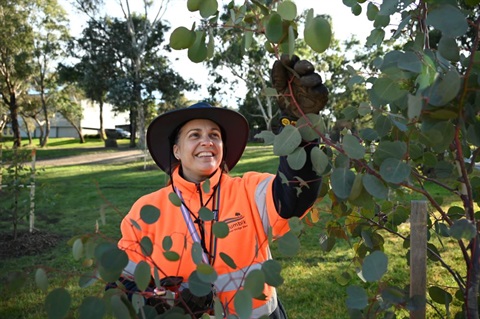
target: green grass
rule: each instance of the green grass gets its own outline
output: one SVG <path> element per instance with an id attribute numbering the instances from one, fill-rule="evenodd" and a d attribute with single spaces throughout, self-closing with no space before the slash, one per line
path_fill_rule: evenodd
<path id="1" fill-rule="evenodd" d="M 50 288 L 65 286 L 73 296 L 73 307 L 78 306 L 85 295 L 102 295 L 103 284 L 97 284 L 87 289 L 78 288 L 78 276 L 86 268 L 73 259 L 68 240 L 75 236 L 90 234 L 116 241 L 119 237 L 119 223 L 136 199 L 163 186 L 166 182 L 165 174 L 150 164 L 146 172 L 142 161 L 126 164 L 92 165 L 40 168 L 37 175 L 36 228 L 44 232 L 54 232 L 63 238 L 55 248 L 36 255 L 0 260 L 1 283 L 7 282 L 5 274 L 17 271 L 28 272 L 28 281 L 18 292 L 8 285 L 0 285 L 0 318 L 45 318 L 44 303 L 46 294 L 34 285 L 34 270 L 41 265 L 48 272 Z M 302 244 L 299 254 L 294 258 L 281 256 L 273 246 L 273 253 L 282 264 L 285 283 L 279 288 L 279 295 L 291 319 L 316 318 L 349 318 L 346 306 L 346 286 L 338 285 L 337 278 L 347 270 L 353 278 L 350 284 L 364 285 L 355 274 L 355 265 L 352 260 L 353 254 L 352 243 L 340 240 L 331 252 L 325 253 L 319 249 L 319 237 L 330 217 L 328 202 L 326 198 L 320 205 L 321 221 L 307 228 L 300 238 Z M 386 234 L 385 250 L 390 258 L 388 270 L 384 280 L 402 287 L 408 284 L 409 270 L 405 256 L 406 250 L 402 249 L 403 241 L 392 235 Z M 251 170 L 275 173 L 279 159 L 273 155 L 271 147 L 254 145 L 248 147 L 243 157 L 231 174 L 238 175 Z M 92 141 L 82 145 L 70 140 L 50 140 L 50 147 L 40 150 L 46 158 L 53 158 L 88 152 L 103 146 L 102 141 Z M 429 261 L 428 283 L 451 287 L 455 286 L 450 276 L 435 263 Z M 441 253 L 451 262 L 458 265 L 458 271 L 462 273 L 462 257 L 457 253 L 458 247 L 445 240 Z M 5 232 L 10 230 L 11 224 L 3 210 L 0 215 L 0 231 Z M 24 192 L 20 201 L 24 211 L 28 211 L 28 192 Z M 9 207 L 12 198 L 0 196 L 0 207 Z M 24 230 L 28 228 L 28 221 L 23 219 L 20 228 Z M 433 310 L 429 309 L 429 318 L 436 318 Z M 446 196 L 439 189 L 438 196 Z M 409 232 L 405 225 L 401 232 Z M 373 284 L 368 289 L 376 289 Z"/>

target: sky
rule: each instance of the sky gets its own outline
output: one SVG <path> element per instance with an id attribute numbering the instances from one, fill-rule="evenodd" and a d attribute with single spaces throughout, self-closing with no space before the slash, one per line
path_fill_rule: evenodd
<path id="1" fill-rule="evenodd" d="M 365 13 L 367 3 L 364 3 L 362 15 L 356 17 L 351 13 L 350 9 L 343 4 L 341 0 L 292 0 L 297 6 L 297 11 L 300 12 L 311 7 L 314 11 L 314 15 L 327 14 L 332 17 L 332 29 L 337 39 L 344 40 L 348 39 L 352 35 L 356 35 L 359 40 L 364 42 L 369 33 L 373 29 L 372 22 L 367 19 Z M 199 92 L 192 92 L 185 95 L 190 99 L 196 100 L 207 97 L 207 85 L 205 85 L 208 76 L 208 72 L 202 63 L 195 63 L 190 61 L 187 56 L 187 50 L 174 51 L 168 56 L 174 59 L 178 59 L 170 66 L 183 77 L 187 79 L 192 79 L 198 84 L 203 84 Z M 200 21 L 200 16 L 198 12 L 190 12 L 186 7 L 187 0 L 170 0 L 167 5 L 162 8 L 162 19 L 168 21 L 171 27 L 170 32 L 180 26 L 191 28 L 193 21 Z M 87 18 L 84 14 L 75 11 L 69 4 L 69 0 L 59 0 L 59 3 L 66 9 L 70 16 L 70 26 L 72 35 L 78 35 L 85 25 Z M 109 16 L 121 17 L 122 13 L 119 3 L 120 0 L 105 0 L 106 5 L 105 8 Z M 237 97 L 242 98 L 245 93 L 244 89 L 241 87 L 231 91 L 231 95 L 228 99 L 229 103 L 236 100 Z M 136 0 L 129 0 L 133 11 L 138 10 L 142 10 L 141 5 L 144 1 Z M 160 0 L 154 0 L 154 4 L 152 12 L 157 12 L 160 5 Z M 223 0 L 219 0 L 219 7 Z M 126 0 L 121 0 L 124 4 Z M 169 35 L 165 37 L 168 39 Z"/>

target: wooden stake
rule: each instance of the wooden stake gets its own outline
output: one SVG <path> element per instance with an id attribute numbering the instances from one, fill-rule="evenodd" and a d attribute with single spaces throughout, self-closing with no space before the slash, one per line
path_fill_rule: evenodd
<path id="1" fill-rule="evenodd" d="M 411 201 L 411 210 L 410 223 L 411 227 L 410 242 L 410 297 L 417 296 L 426 299 L 427 252 L 427 201 Z M 425 304 L 416 310 L 410 311 L 410 319 L 426 319 L 426 309 Z"/>

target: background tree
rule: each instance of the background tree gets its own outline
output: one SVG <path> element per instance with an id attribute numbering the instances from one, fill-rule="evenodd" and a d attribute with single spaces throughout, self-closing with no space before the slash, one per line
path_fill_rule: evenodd
<path id="1" fill-rule="evenodd" d="M 14 147 L 21 147 L 21 137 L 18 117 L 19 111 L 19 107 L 17 100 L 29 87 L 29 80 L 31 79 L 33 70 L 32 61 L 32 56 L 34 40 L 34 33 L 28 19 L 35 11 L 34 1 L 26 0 L 16 1 L 0 0 L 0 91 L 2 98 L 2 103 L 8 106 L 10 122 L 14 138 Z"/>
<path id="2" fill-rule="evenodd" d="M 42 2 L 42 9 L 39 14 L 34 15 L 31 20 L 31 24 L 35 31 L 34 42 L 34 55 L 35 75 L 33 78 L 33 88 L 39 93 L 44 120 L 44 127 L 43 134 L 40 138 L 40 147 L 46 146 L 50 132 L 50 118 L 55 112 L 55 102 L 51 97 L 51 93 L 56 91 L 56 79 L 55 64 L 61 56 L 66 56 L 63 47 L 69 37 L 68 30 L 66 26 L 67 20 L 66 13 L 56 0 L 48 0 Z"/>
<path id="3" fill-rule="evenodd" d="M 152 1 L 143 1 L 143 14 L 136 14 L 130 10 L 130 4 L 128 0 L 118 2 L 124 15 L 123 20 L 106 18 L 103 24 L 102 36 L 104 40 L 102 47 L 108 55 L 104 57 L 106 62 L 116 63 L 110 70 L 114 73 L 106 84 L 104 93 L 108 92 L 108 99 L 120 110 L 130 110 L 131 134 L 130 146 L 134 147 L 136 143 L 136 133 L 139 132 L 139 147 L 145 147 L 145 120 L 151 116 L 155 111 L 154 105 L 163 102 L 174 103 L 182 91 L 195 89 L 196 85 L 183 79 L 168 66 L 168 61 L 162 54 L 162 50 L 168 50 L 161 45 L 164 40 L 164 33 L 169 29 L 161 20 L 163 8 L 163 1 L 157 11 L 152 13 Z M 91 17 L 92 24 L 98 20 L 99 11 L 104 1 L 77 0 L 76 4 L 78 9 Z"/>

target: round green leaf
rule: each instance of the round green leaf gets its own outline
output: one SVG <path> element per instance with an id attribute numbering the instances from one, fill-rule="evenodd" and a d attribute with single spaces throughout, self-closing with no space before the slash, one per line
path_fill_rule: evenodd
<path id="1" fill-rule="evenodd" d="M 165 236 L 162 241 L 162 248 L 167 251 L 171 249 L 173 245 L 173 241 L 171 237 L 172 236 Z"/>
<path id="2" fill-rule="evenodd" d="M 67 290 L 63 288 L 56 288 L 50 292 L 47 296 L 45 300 L 45 306 L 47 314 L 49 319 L 61 319 L 65 318 L 67 314 L 71 304 L 71 297 Z"/>
<path id="3" fill-rule="evenodd" d="M 110 300 L 111 304 L 111 308 L 115 319 L 129 319 L 131 318 L 129 309 L 122 299 L 122 295 L 116 294 L 112 296 Z"/>
<path id="4" fill-rule="evenodd" d="M 367 256 L 364 260 L 362 267 L 362 274 L 363 278 L 369 282 L 379 281 L 387 271 L 388 265 L 388 258 L 386 254 L 381 251 L 375 251 Z"/>
<path id="5" fill-rule="evenodd" d="M 194 12 L 200 9 L 200 5 L 202 1 L 203 0 L 187 0 L 187 9 L 192 12 Z"/>
<path id="6" fill-rule="evenodd" d="M 270 16 L 265 27 L 265 34 L 268 40 L 273 43 L 278 43 L 282 40 L 283 34 L 283 27 L 282 18 L 279 14 L 274 12 Z"/>
<path id="7" fill-rule="evenodd" d="M 229 228 L 227 224 L 228 223 L 222 222 L 215 222 L 212 229 L 214 235 L 218 238 L 224 238 L 228 236 L 229 232 Z"/>
<path id="8" fill-rule="evenodd" d="M 281 275 L 281 271 L 282 267 L 280 263 L 278 261 L 271 259 L 272 260 L 268 260 L 262 264 L 262 268 L 261 268 L 265 275 L 265 282 L 269 285 L 274 287 L 278 287 L 283 284 L 284 280 Z"/>
<path id="9" fill-rule="evenodd" d="M 220 257 L 224 262 L 226 264 L 231 268 L 233 269 L 237 269 L 237 266 L 233 259 L 228 255 L 222 252 L 220 252 L 219 255 Z"/>
<path id="10" fill-rule="evenodd" d="M 210 265 L 203 263 L 197 265 L 197 274 L 199 279 L 206 283 L 214 283 L 218 276 L 214 268 Z"/>
<path id="11" fill-rule="evenodd" d="M 403 159 L 407 151 L 407 147 L 405 143 L 400 141 L 382 141 L 378 146 L 375 152 L 373 157 L 374 161 L 377 165 L 381 165 L 382 162 L 388 158 L 394 158 L 399 160 Z"/>
<path id="12" fill-rule="evenodd" d="M 191 255 L 192 253 L 192 258 L 193 262 L 197 265 L 201 263 L 202 263 L 203 250 L 200 243 L 196 242 L 194 242 L 192 246 Z"/>
<path id="13" fill-rule="evenodd" d="M 277 238 L 278 248 L 279 250 L 283 255 L 291 257 L 295 256 L 298 252 L 300 248 L 300 243 L 298 237 L 290 231 L 278 239 Z"/>
<path id="14" fill-rule="evenodd" d="M 303 140 L 308 141 L 312 141 L 318 139 L 320 136 L 320 134 L 324 134 L 326 130 L 324 120 L 320 114 L 307 113 L 298 120 L 296 126 L 300 133 Z"/>
<path id="15" fill-rule="evenodd" d="M 446 305 L 451 303 L 453 299 L 452 295 L 448 292 L 441 288 L 437 286 L 432 286 L 428 288 L 429 297 L 430 296 L 431 297 L 433 301 L 437 303 Z"/>
<path id="16" fill-rule="evenodd" d="M 248 319 L 251 317 L 252 311 L 253 302 L 252 301 L 252 297 L 248 291 L 246 290 L 240 290 L 235 294 L 234 303 L 235 312 L 236 312 L 240 319 Z"/>
<path id="17" fill-rule="evenodd" d="M 207 48 L 205 42 L 205 32 L 203 31 L 196 31 L 196 38 L 194 44 L 188 48 L 188 57 L 192 62 L 197 63 L 203 62 L 207 57 Z"/>
<path id="18" fill-rule="evenodd" d="M 430 5 L 426 23 L 441 31 L 443 35 L 451 37 L 458 37 L 463 35 L 467 32 L 468 28 L 467 18 L 464 14 L 458 7 L 447 4 Z"/>
<path id="19" fill-rule="evenodd" d="M 410 174 L 410 166 L 404 162 L 400 160 L 393 158 L 389 158 L 382 162 L 380 169 L 380 174 L 384 180 L 391 183 L 398 184 L 406 180 Z"/>
<path id="20" fill-rule="evenodd" d="M 40 268 L 38 268 L 35 273 L 35 280 L 36 284 L 39 288 L 41 290 L 44 292 L 47 292 L 48 288 L 48 280 L 47 275 L 44 269 Z"/>
<path id="21" fill-rule="evenodd" d="M 291 1 L 283 1 L 278 4 L 277 11 L 280 15 L 283 20 L 291 21 L 295 19 L 297 15 L 297 8 L 295 4 Z"/>
<path id="22" fill-rule="evenodd" d="M 149 264 L 144 261 L 140 261 L 135 268 L 134 273 L 135 282 L 140 291 L 144 291 L 148 286 L 150 282 L 151 278 L 151 269 Z"/>
<path id="23" fill-rule="evenodd" d="M 287 156 L 287 161 L 290 167 L 295 170 L 299 170 L 305 165 L 307 157 L 307 154 L 304 148 L 300 147 L 299 147 L 292 153 Z"/>
<path id="24" fill-rule="evenodd" d="M 211 284 L 200 279 L 200 278 L 197 271 L 193 271 L 190 275 L 188 280 L 189 284 L 189 288 L 192 293 L 193 294 L 198 297 L 200 297 L 208 295 L 211 291 Z"/>
<path id="25" fill-rule="evenodd" d="M 476 235 L 477 234 L 475 225 L 469 220 L 465 219 L 460 219 L 455 221 L 453 225 L 450 228 L 449 235 L 458 240 L 464 239 L 469 240 L 473 239 Z"/>
<path id="26" fill-rule="evenodd" d="M 152 224 L 158 221 L 158 220 L 160 216 L 160 211 L 157 207 L 150 205 L 144 205 L 141 209 L 140 214 L 140 218 L 147 224 Z"/>
<path id="27" fill-rule="evenodd" d="M 357 198 L 362 193 L 363 187 L 363 183 L 362 179 L 363 175 L 360 173 L 358 173 L 355 177 L 354 183 L 353 183 L 351 191 L 348 197 L 349 200 L 351 201 Z"/>
<path id="28" fill-rule="evenodd" d="M 347 168 L 335 168 L 331 175 L 331 184 L 333 191 L 338 198 L 343 199 L 347 199 L 351 192 L 355 179 L 355 175 L 352 171 Z"/>
<path id="29" fill-rule="evenodd" d="M 306 25 L 304 31 L 304 39 L 308 46 L 309 46 L 315 51 L 319 53 L 323 53 L 330 45 L 332 33 L 330 24 L 327 20 L 319 16 L 317 16 L 309 21 Z"/>
<path id="30" fill-rule="evenodd" d="M 107 270 L 115 271 L 119 270 L 123 270 L 128 263 L 128 257 L 126 253 L 115 245 L 110 245 L 110 248 L 103 253 L 99 259 L 101 266 Z"/>
<path id="31" fill-rule="evenodd" d="M 201 0 L 199 8 L 200 14 L 204 19 L 206 19 L 215 14 L 218 10 L 218 4 L 217 0 Z"/>
<path id="32" fill-rule="evenodd" d="M 460 50 L 456 41 L 453 37 L 442 36 L 440 40 L 438 45 L 438 49 L 441 55 L 448 60 L 454 62 L 458 62 L 460 59 Z"/>
<path id="33" fill-rule="evenodd" d="M 374 4 L 375 3 L 369 2 L 367 6 L 367 19 L 371 21 L 375 21 L 376 17 L 379 12 L 379 8 Z"/>
<path id="34" fill-rule="evenodd" d="M 369 174 L 367 174 L 363 176 L 362 180 L 364 188 L 366 189 L 369 194 L 376 198 L 381 199 L 386 199 L 388 195 L 388 189 L 381 180 L 379 180 L 376 176 Z"/>
<path id="35" fill-rule="evenodd" d="M 285 156 L 290 154 L 301 144 L 302 140 L 301 136 L 297 128 L 291 125 L 287 125 L 281 132 L 281 133 L 275 136 L 273 151 L 275 155 L 280 156 Z"/>
<path id="36" fill-rule="evenodd" d="M 265 276 L 263 271 L 259 269 L 255 269 L 248 273 L 246 277 L 244 285 L 244 289 L 248 290 L 250 293 L 254 298 L 259 297 L 262 295 L 264 287 L 265 281 Z"/>
<path id="37" fill-rule="evenodd" d="M 173 251 L 167 251 L 163 252 L 163 254 L 166 259 L 170 261 L 178 261 L 180 259 L 180 255 L 177 253 Z"/>
<path id="38" fill-rule="evenodd" d="M 180 207 L 182 204 L 181 200 L 176 193 L 172 192 L 168 194 L 168 197 L 170 202 L 174 205 L 178 207 Z"/>
<path id="39" fill-rule="evenodd" d="M 368 304 L 368 297 L 367 293 L 364 288 L 357 286 L 348 286 L 346 292 L 347 290 L 347 295 L 346 304 L 349 309 L 356 309 L 360 310 L 365 308 Z"/>
<path id="40" fill-rule="evenodd" d="M 387 77 L 383 77 L 376 80 L 373 85 L 373 89 L 378 96 L 382 99 L 388 102 L 393 102 L 404 96 L 407 92 L 400 87 L 399 82 Z"/>
<path id="41" fill-rule="evenodd" d="M 79 319 L 102 319 L 106 313 L 106 306 L 104 300 L 96 297 L 90 296 L 86 296 L 79 308 Z"/>
<path id="42" fill-rule="evenodd" d="M 153 244 L 151 240 L 148 236 L 144 236 L 140 241 L 140 244 L 141 250 L 144 256 L 150 256 L 153 252 Z"/>
<path id="43" fill-rule="evenodd" d="M 361 145 L 359 141 L 355 136 L 348 134 L 344 136 L 342 144 L 345 151 L 350 158 L 357 159 L 362 159 L 365 155 L 365 148 Z"/>
<path id="44" fill-rule="evenodd" d="M 373 29 L 370 34 L 367 38 L 366 45 L 367 47 L 371 47 L 375 45 L 380 46 L 382 43 L 385 37 L 385 31 L 382 29 Z M 385 16 L 377 15 L 375 21 L 378 21 L 380 17 L 384 17 Z"/>
<path id="45" fill-rule="evenodd" d="M 377 140 L 379 136 L 377 132 L 374 129 L 370 128 L 360 129 L 360 135 L 362 139 L 369 141 L 373 141 Z"/>
<path id="46" fill-rule="evenodd" d="M 171 33 L 169 43 L 171 48 L 175 50 L 179 50 L 186 49 L 190 47 L 194 44 L 196 37 L 195 32 L 186 28 L 182 26 L 177 28 Z"/>
<path id="47" fill-rule="evenodd" d="M 319 175 L 325 174 L 327 172 L 325 172 L 327 168 L 329 165 L 329 160 L 327 155 L 319 148 L 315 147 L 311 150 L 311 154 L 310 154 L 314 171 Z"/>
<path id="48" fill-rule="evenodd" d="M 83 256 L 84 249 L 83 242 L 81 238 L 77 238 L 74 242 L 72 248 L 73 259 L 78 260 Z"/>
<path id="49" fill-rule="evenodd" d="M 358 3 L 354 5 L 351 9 L 352 14 L 356 16 L 359 16 L 362 12 L 362 8 Z"/>
<path id="50" fill-rule="evenodd" d="M 434 106 L 443 106 L 454 99 L 457 95 L 460 90 L 462 81 L 459 74 L 456 70 L 452 68 L 442 77 L 438 77 L 430 91 L 427 91 L 429 95 L 429 103 Z"/>
<path id="51" fill-rule="evenodd" d="M 198 213 L 200 218 L 205 221 L 211 221 L 214 219 L 214 215 L 212 211 L 209 208 L 205 207 L 201 207 Z"/>

